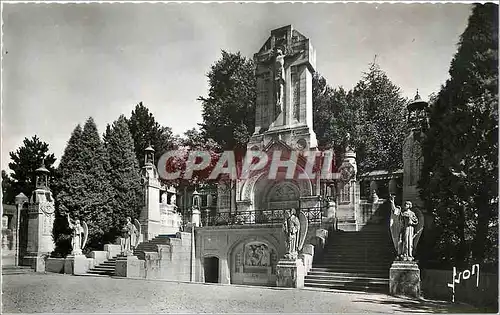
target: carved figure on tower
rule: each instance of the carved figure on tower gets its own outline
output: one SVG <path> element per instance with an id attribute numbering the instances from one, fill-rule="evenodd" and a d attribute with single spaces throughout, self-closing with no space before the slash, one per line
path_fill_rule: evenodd
<path id="1" fill-rule="evenodd" d="M 406 201 L 403 210 L 400 206 L 396 206 L 394 202 L 394 195 L 390 195 L 391 210 L 390 229 L 394 245 L 397 252 L 397 260 L 411 261 L 414 259 L 413 255 L 424 226 L 424 218 L 422 212 L 417 209 L 412 209 L 412 204 L 410 201 Z"/>
<path id="2" fill-rule="evenodd" d="M 283 112 L 283 98 L 285 82 L 285 71 L 284 67 L 285 63 L 285 57 L 283 53 L 282 49 L 277 49 L 275 58 L 274 69 L 274 75 L 275 107 L 275 111 L 274 120 Z"/>

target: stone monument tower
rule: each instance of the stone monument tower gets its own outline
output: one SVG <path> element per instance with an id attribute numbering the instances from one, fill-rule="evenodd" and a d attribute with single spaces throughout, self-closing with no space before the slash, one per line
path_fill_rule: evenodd
<path id="1" fill-rule="evenodd" d="M 23 265 L 31 266 L 36 271 L 45 271 L 45 256 L 50 254 L 54 249 L 52 233 L 53 224 L 55 217 L 54 213 L 55 209 L 53 196 L 48 186 L 48 176 L 49 172 L 42 163 L 42 166 L 36 170 L 36 188 L 32 194 L 28 208 L 28 225 L 27 252 L 22 261 Z"/>
<path id="2" fill-rule="evenodd" d="M 428 111 L 428 103 L 422 100 L 417 89 L 417 93 L 413 101 L 410 102 L 407 107 L 408 113 L 408 125 L 410 130 L 403 144 L 403 169 L 404 173 L 403 180 L 403 200 L 412 202 L 414 206 L 422 208 L 423 204 L 419 197 L 419 193 L 417 187 L 423 164 L 423 159 L 422 144 L 424 133 L 427 128 L 428 122 L 427 109 Z"/>
<path id="3" fill-rule="evenodd" d="M 309 150 L 317 147 L 316 136 L 313 129 L 312 92 L 312 78 L 316 65 L 316 57 L 315 52 L 309 40 L 289 25 L 271 31 L 271 35 L 259 51 L 254 56 L 256 66 L 257 88 L 256 116 L 255 131 L 248 144 L 249 149 L 264 149 L 271 140 L 276 139 L 282 140 L 294 149 L 303 150 Z"/>
<path id="4" fill-rule="evenodd" d="M 144 194 L 144 205 L 140 215 L 141 233 L 140 241 L 145 241 L 150 240 L 160 234 L 174 234 L 179 231 L 182 223 L 182 219 L 180 215 L 177 211 L 176 198 L 177 193 L 174 187 L 166 187 L 161 183 L 158 171 L 154 159 L 154 149 L 149 145 L 145 150 L 145 157 L 142 175 Z"/>

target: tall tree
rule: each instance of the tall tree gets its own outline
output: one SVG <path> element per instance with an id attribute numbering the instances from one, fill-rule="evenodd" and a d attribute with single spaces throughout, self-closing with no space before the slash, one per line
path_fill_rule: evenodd
<path id="1" fill-rule="evenodd" d="M 39 168 L 43 161 L 52 176 L 54 173 L 53 165 L 56 159 L 53 153 L 49 153 L 49 145 L 41 140 L 35 135 L 31 139 L 25 138 L 22 146 L 15 151 L 9 153 L 12 161 L 8 165 L 13 172 L 11 176 L 12 193 L 14 196 L 22 192 L 28 197 L 35 188 L 35 170 Z M 6 200 L 11 203 L 15 200 Z M 50 186 L 54 183 L 51 181 Z"/>
<path id="2" fill-rule="evenodd" d="M 424 165 L 420 185 L 422 198 L 435 215 L 439 238 L 437 242 L 436 258 L 462 265 L 472 261 L 481 263 L 498 262 L 498 106 L 498 5 L 490 3 L 475 5 L 465 30 L 461 36 L 458 49 L 451 63 L 449 72 L 450 77 L 437 96 L 430 112 L 430 125 L 424 144 Z"/>
<path id="3" fill-rule="evenodd" d="M 358 165 L 361 172 L 382 169 L 391 171 L 402 167 L 402 150 L 406 129 L 406 107 L 408 100 L 402 97 L 400 88 L 393 84 L 377 64 L 371 64 L 369 70 L 348 95 L 346 103 L 349 107 L 344 114 L 343 122 L 352 124 L 351 145 L 356 146 Z"/>
<path id="4" fill-rule="evenodd" d="M 79 127 L 75 128 L 66 148 L 59 167 L 61 176 L 60 184 L 61 188 L 58 194 L 58 211 L 63 217 L 66 213 L 70 213 L 71 217 L 86 221 L 89 227 L 89 248 L 100 248 L 116 237 L 116 227 L 113 221 L 113 211 L 112 206 L 113 190 L 110 184 L 107 172 L 110 168 L 109 160 L 93 119 L 88 118 L 81 133 Z"/>
<path id="5" fill-rule="evenodd" d="M 144 159 L 145 149 L 150 145 L 152 145 L 155 151 L 155 161 L 158 161 L 159 157 L 165 152 L 174 148 L 177 146 L 176 138 L 172 134 L 171 128 L 161 126 L 155 119 L 153 115 L 146 106 L 145 107 L 141 101 L 134 109 L 128 122 L 129 129 L 134 143 L 135 154 L 140 166 L 144 165 Z"/>
<path id="6" fill-rule="evenodd" d="M 112 201 L 113 215 L 113 226 L 118 228 L 125 223 L 126 216 L 138 220 L 143 203 L 143 194 L 141 184 L 141 178 L 139 165 L 134 150 L 134 143 L 125 116 L 121 115 L 111 126 L 108 126 L 104 139 L 105 145 L 109 159 L 110 168 L 108 172 L 110 183 L 114 191 L 114 197 Z"/>
<path id="7" fill-rule="evenodd" d="M 222 58 L 212 65 L 211 69 L 207 75 L 209 82 L 209 90 L 208 97 L 199 97 L 203 107 L 203 122 L 200 126 L 205 137 L 215 140 L 223 149 L 227 149 L 239 151 L 246 149 L 246 144 L 249 140 L 254 130 L 255 125 L 256 80 L 255 78 L 253 61 L 242 56 L 240 52 L 236 53 L 230 53 L 222 50 Z"/>

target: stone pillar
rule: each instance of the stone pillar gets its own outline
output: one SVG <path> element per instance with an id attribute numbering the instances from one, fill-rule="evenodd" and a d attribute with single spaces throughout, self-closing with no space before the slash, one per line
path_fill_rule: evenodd
<path id="1" fill-rule="evenodd" d="M 200 226 L 201 216 L 201 211 L 199 209 L 195 208 L 193 208 L 192 211 L 192 216 L 191 221 L 195 227 L 199 227 Z"/>
<path id="2" fill-rule="evenodd" d="M 23 259 L 23 265 L 31 266 L 37 272 L 45 272 L 45 260 L 54 249 L 52 234 L 53 223 L 55 218 L 55 211 L 54 200 L 51 192 L 48 187 L 48 177 L 49 171 L 42 165 L 36 172 L 36 183 L 37 187 L 32 195 L 28 209 L 28 227 L 27 252 Z"/>
<path id="3" fill-rule="evenodd" d="M 160 202 L 160 185 L 158 172 L 154 163 L 154 149 L 150 146 L 145 149 L 145 164 L 143 168 L 143 177 L 147 178 L 144 186 L 145 204 L 141 212 L 140 219 L 143 241 L 147 241 L 152 239 L 159 234 L 161 234 L 161 225 Z"/>
<path id="4" fill-rule="evenodd" d="M 416 262 L 412 261 L 394 261 L 390 269 L 390 275 L 389 284 L 390 294 L 396 296 L 405 296 L 415 298 L 420 298 L 421 290 L 421 284 L 420 271 L 418 266 Z"/>
<path id="5" fill-rule="evenodd" d="M 305 268 L 302 260 L 300 259 L 291 260 L 285 259 L 281 259 L 278 263 L 276 267 L 276 276 L 277 274 L 276 283 L 277 287 L 302 288 L 304 287 L 305 272 Z"/>
<path id="6" fill-rule="evenodd" d="M 16 215 L 15 236 L 15 248 L 16 252 L 15 261 L 15 265 L 18 266 L 20 265 L 20 258 L 21 260 L 20 253 L 20 223 L 21 211 L 25 203 L 28 203 L 29 200 L 28 197 L 21 192 L 22 193 L 18 194 L 15 198 L 16 210 Z"/>

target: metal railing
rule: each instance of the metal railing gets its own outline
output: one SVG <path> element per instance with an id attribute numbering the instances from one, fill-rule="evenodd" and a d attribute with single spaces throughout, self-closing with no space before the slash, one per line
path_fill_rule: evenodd
<path id="1" fill-rule="evenodd" d="M 207 226 L 242 225 L 261 224 L 270 224 L 283 223 L 285 216 L 285 212 L 290 209 L 264 209 L 266 210 L 261 210 L 239 211 L 235 213 L 224 212 L 214 213 L 202 213 L 201 217 L 202 225 Z M 302 208 L 300 209 L 305 215 L 308 220 L 309 224 L 321 224 L 325 207 L 313 207 L 309 208 Z"/>

